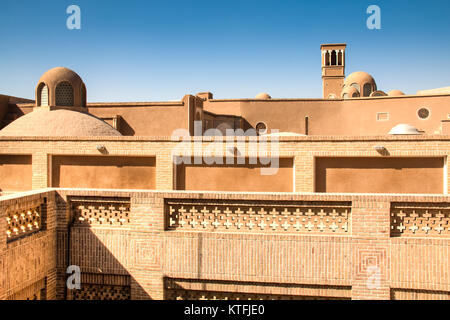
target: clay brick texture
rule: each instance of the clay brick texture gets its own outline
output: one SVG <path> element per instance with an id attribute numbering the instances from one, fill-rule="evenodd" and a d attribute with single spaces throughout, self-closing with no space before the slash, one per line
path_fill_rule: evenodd
<path id="1" fill-rule="evenodd" d="M 188 192 L 184 191 L 143 191 L 68 189 L 46 189 L 2 197 L 0 203 L 0 299 L 7 299 L 233 299 L 450 299 L 450 245 L 448 217 L 450 197 L 445 195 L 330 194 Z M 78 266 L 81 270 L 79 290 L 66 287 L 68 266 Z"/>
<path id="2" fill-rule="evenodd" d="M 288 178 L 292 183 L 292 192 L 235 192 L 178 190 L 177 167 L 172 160 L 179 156 L 193 157 L 213 142 L 211 137 L 190 137 L 183 154 L 175 149 L 180 141 L 167 137 L 52 137 L 0 137 L 1 153 L 10 157 L 24 155 L 32 157 L 32 174 L 27 185 L 32 185 L 33 191 L 9 194 L 5 189 L 0 200 L 0 299 L 259 299 L 447 299 L 450 291 L 450 197 L 448 193 L 448 155 L 450 137 L 442 135 L 415 136 L 331 137 L 323 136 L 285 137 L 269 140 L 268 153 L 283 159 L 291 159 Z M 376 160 L 374 165 L 378 171 L 384 158 L 431 158 L 429 167 L 422 168 L 414 162 L 407 170 L 418 168 L 441 179 L 430 187 L 440 189 L 434 194 L 408 194 L 399 189 L 398 193 L 337 193 L 317 192 L 318 173 L 327 172 L 327 167 L 317 170 L 318 159 L 331 157 L 349 158 L 368 157 Z M 101 144 L 108 151 L 108 156 L 152 159 L 151 184 L 156 190 L 73 189 L 53 188 L 55 157 L 102 157 L 96 147 Z M 221 158 L 231 154 L 249 158 L 252 142 L 249 137 L 236 137 L 214 149 L 212 155 Z M 80 267 L 80 289 L 67 288 L 68 266 Z M 388 156 L 379 154 L 373 146 L 381 145 L 389 152 Z M 338 179 L 343 171 L 339 167 L 331 178 Z M 420 180 L 410 182 L 420 189 Z M 277 143 L 278 153 L 269 146 Z M 6 178 L 14 180 L 14 171 Z M 95 167 L 96 175 L 103 169 Z M 416 175 L 408 173 L 408 180 Z M 238 176 L 230 182 L 238 183 Z"/>

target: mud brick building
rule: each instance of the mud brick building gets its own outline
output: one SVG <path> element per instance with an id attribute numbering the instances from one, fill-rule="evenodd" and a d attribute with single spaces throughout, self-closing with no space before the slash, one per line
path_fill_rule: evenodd
<path id="1" fill-rule="evenodd" d="M 361 71 L 345 76 L 345 44 L 324 44 L 320 51 L 323 85 L 323 99 L 273 99 L 265 92 L 252 99 L 214 99 L 211 92 L 185 95 L 180 101 L 159 102 L 87 103 L 87 86 L 74 71 L 60 67 L 49 70 L 37 81 L 35 101 L 0 95 L 0 299 L 450 299 L 450 198 L 448 194 L 450 139 L 450 88 L 423 90 L 408 96 L 397 90 L 380 90 L 372 76 Z M 81 271 L 81 289 L 67 289 L 68 266 L 79 266 Z"/>

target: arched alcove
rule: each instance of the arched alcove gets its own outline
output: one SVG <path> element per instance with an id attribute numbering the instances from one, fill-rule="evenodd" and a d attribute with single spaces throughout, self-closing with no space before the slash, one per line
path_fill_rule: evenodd
<path id="1" fill-rule="evenodd" d="M 44 83 L 40 83 L 38 87 L 37 94 L 38 94 L 37 99 L 37 106 L 48 106 L 49 102 L 48 95 L 48 88 L 46 84 Z"/>
<path id="2" fill-rule="evenodd" d="M 365 97 L 369 97 L 372 92 L 372 85 L 369 83 L 365 83 L 363 86 L 363 96 Z"/>

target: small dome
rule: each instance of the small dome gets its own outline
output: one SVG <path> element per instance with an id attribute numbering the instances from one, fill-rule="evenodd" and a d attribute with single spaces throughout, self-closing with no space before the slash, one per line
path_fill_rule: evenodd
<path id="1" fill-rule="evenodd" d="M 45 72 L 40 78 L 36 87 L 36 107 L 43 106 L 73 107 L 78 108 L 86 106 L 86 87 L 81 78 L 77 73 L 67 68 L 61 67 L 56 67 Z"/>
<path id="2" fill-rule="evenodd" d="M 370 95 L 370 97 L 377 97 L 382 96 L 386 96 L 388 95 L 384 92 L 380 90 L 379 90 L 372 92 Z"/>
<path id="3" fill-rule="evenodd" d="M 349 86 L 353 83 L 375 83 L 375 81 L 373 77 L 369 74 L 363 71 L 356 71 L 358 72 L 354 72 L 347 76 L 345 80 L 344 81 L 344 85 L 346 86 L 348 85 Z"/>
<path id="4" fill-rule="evenodd" d="M 45 82 L 48 86 L 55 85 L 61 81 L 66 81 L 70 83 L 82 83 L 82 80 L 80 76 L 75 72 L 67 68 L 63 67 L 56 67 L 47 71 L 43 74 L 39 80 L 39 82 Z"/>
<path id="5" fill-rule="evenodd" d="M 407 124 L 398 124 L 389 131 L 389 134 L 394 135 L 417 135 L 421 133 L 418 130 L 418 129 L 411 125 Z"/>
<path id="6" fill-rule="evenodd" d="M 330 93 L 328 96 L 328 99 L 337 99 L 337 97 L 334 93 Z"/>
<path id="7" fill-rule="evenodd" d="M 371 75 L 367 73 L 362 71 L 358 71 L 350 74 L 344 81 L 344 88 L 352 86 L 357 89 L 361 97 L 369 97 L 371 93 L 377 90 L 377 87 L 374 79 Z"/>
<path id="8" fill-rule="evenodd" d="M 0 131 L 0 136 L 119 136 L 122 134 L 104 121 L 89 114 L 80 112 L 62 109 L 52 111 L 36 109 L 36 110 L 25 115 L 15 120 Z"/>
<path id="9" fill-rule="evenodd" d="M 259 99 L 271 99 L 271 96 L 269 94 L 262 92 L 264 93 L 260 93 L 254 98 Z"/>
<path id="10" fill-rule="evenodd" d="M 345 86 L 341 93 L 341 97 L 344 99 L 355 98 L 360 96 L 360 94 L 358 90 L 353 86 L 347 86 L 346 88 Z"/>
<path id="11" fill-rule="evenodd" d="M 387 95 L 390 96 L 398 96 L 405 95 L 402 91 L 398 90 L 392 90 L 388 92 Z"/>

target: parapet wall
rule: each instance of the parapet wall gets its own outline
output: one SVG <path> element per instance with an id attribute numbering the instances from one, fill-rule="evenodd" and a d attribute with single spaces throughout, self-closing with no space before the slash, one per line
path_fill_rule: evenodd
<path id="1" fill-rule="evenodd" d="M 331 299 L 450 299 L 450 197 L 441 195 L 431 196 L 418 195 L 334 194 L 173 192 L 70 189 L 51 189 L 38 192 L 0 198 L 0 256 L 1 278 L 0 297 L 4 299 L 37 297 L 52 299 L 196 299 L 200 298 Z M 45 209 L 45 222 L 40 229 L 20 231 L 24 223 L 8 224 L 7 217 L 35 211 Z M 65 290 L 66 269 L 70 264 L 81 267 L 81 290 Z M 14 229 L 17 224 L 20 235 L 15 238 Z M 10 228 L 13 232 L 9 240 L 6 233 Z"/>
<path id="2" fill-rule="evenodd" d="M 427 134 L 446 134 L 442 127 L 442 121 L 448 120 L 450 115 L 447 106 L 450 101 L 450 94 L 435 94 L 433 95 L 384 96 L 346 99 L 204 99 L 197 96 L 186 95 L 179 101 L 151 102 L 87 103 L 88 112 L 108 122 L 119 118 L 117 128 L 124 136 L 169 136 L 177 129 L 189 130 L 190 134 L 194 136 L 193 121 L 202 121 L 203 130 L 214 127 L 219 127 L 221 123 L 232 123 L 231 127 L 246 129 L 255 129 L 258 123 L 264 123 L 269 133 L 274 129 L 283 132 L 291 132 L 299 134 L 340 136 L 385 135 L 395 126 L 402 123 L 410 124 Z M 10 115 L 3 125 L 7 124 L 22 115 L 32 111 L 34 104 L 16 98 L 10 100 L 9 106 L 0 94 L 0 129 L 2 125 L 2 105 L 6 106 Z M 425 109 L 425 114 L 418 112 Z"/>
<path id="3" fill-rule="evenodd" d="M 270 99 L 266 100 L 256 99 L 234 99 L 220 100 L 216 99 L 206 100 L 203 105 L 206 111 L 216 114 L 225 114 L 243 117 L 250 127 L 255 128 L 258 122 L 264 122 L 269 132 L 274 129 L 284 132 L 294 132 L 299 134 L 341 136 L 386 135 L 395 126 L 401 123 L 406 123 L 414 126 L 427 134 L 433 134 L 440 133 L 441 121 L 448 119 L 449 114 L 447 106 L 450 99 L 450 94 L 422 96 L 421 95 L 370 97 L 346 99 Z M 424 118 L 419 117 L 418 112 L 422 108 L 426 108 L 430 114 Z M 308 129 L 306 130 L 306 121 Z"/>
<path id="4" fill-rule="evenodd" d="M 110 138 L 102 137 L 75 138 L 65 137 L 0 137 L 0 165 L 4 165 L 0 172 L 0 192 L 25 190 L 30 186 L 34 189 L 53 187 L 109 188 L 115 185 L 122 189 L 139 189 L 172 190 L 191 188 L 195 190 L 203 186 L 189 184 L 189 177 L 198 176 L 197 182 L 212 176 L 218 184 L 209 186 L 211 191 L 261 191 L 328 192 L 327 188 L 335 192 L 360 192 L 356 187 L 346 188 L 342 175 L 373 183 L 374 187 L 364 189 L 365 193 L 384 191 L 383 186 L 389 183 L 389 193 L 428 193 L 447 194 L 449 176 L 448 155 L 450 148 L 450 136 L 436 135 L 427 136 L 327 137 L 329 136 L 271 138 L 266 141 L 252 142 L 251 137 L 235 137 L 229 141 L 222 137 L 188 137 L 185 142 L 167 137 L 114 137 Z M 234 164 L 238 164 L 238 156 L 242 159 L 256 156 L 251 150 L 256 150 L 257 162 L 261 163 L 261 153 L 280 161 L 270 161 L 270 168 L 280 167 L 276 173 L 285 178 L 285 184 L 272 183 L 269 176 L 257 176 L 261 169 L 253 166 L 240 165 L 235 168 L 205 164 L 206 157 L 230 158 Z M 334 167 L 327 173 L 329 167 L 319 161 L 324 158 L 350 159 L 343 162 L 352 170 L 344 171 Z M 175 157 L 201 157 L 201 163 L 185 170 L 175 163 Z M 365 163 L 368 159 L 374 169 L 385 169 L 386 174 L 375 175 L 373 180 L 367 180 L 367 171 L 357 169 Z M 32 166 L 18 163 L 11 160 L 31 156 Z M 22 170 L 7 170 L 7 164 Z M 399 177 L 403 183 L 399 183 L 388 177 Z M 83 179 L 78 178 L 76 172 L 85 174 Z M 385 152 L 379 153 L 375 147 L 382 147 Z M 17 190 L 10 187 L 22 183 Z M 239 183 L 242 177 L 248 177 L 246 181 Z M 150 159 L 142 166 L 143 158 Z M 256 174 L 249 172 L 255 167 Z M 141 183 L 137 183 L 136 177 L 140 178 Z M 63 158 L 71 161 L 60 162 Z M 326 184 L 331 181 L 339 184 Z M 349 158 L 360 158 L 353 161 Z"/>
<path id="5" fill-rule="evenodd" d="M 23 193 L 26 195 L 16 196 L 4 196 L 0 202 L 0 295 L 0 299 L 57 299 L 57 285 L 56 274 L 57 258 L 56 254 L 57 250 L 56 236 L 57 232 L 57 220 L 56 191 L 42 191 Z"/>

